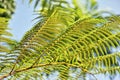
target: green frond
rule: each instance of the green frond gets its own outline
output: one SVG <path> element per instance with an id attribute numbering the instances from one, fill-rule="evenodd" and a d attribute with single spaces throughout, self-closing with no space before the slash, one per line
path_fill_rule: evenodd
<path id="1" fill-rule="evenodd" d="M 11 14 L 13 14 L 15 6 L 14 5 L 14 1 L 12 0 L 8 1 L 8 4 L 7 1 L 3 0 L 0 0 L 0 75 L 7 73 L 8 73 L 11 68 L 10 66 L 12 65 L 15 59 L 16 55 L 9 54 L 11 50 L 12 48 L 13 50 L 14 42 L 16 42 L 10 39 L 10 37 L 13 35 L 7 30 L 10 30 L 8 26 L 8 22 L 11 16 Z"/>
<path id="2" fill-rule="evenodd" d="M 3 44 L 8 43 L 12 43 L 12 41 L 5 36 L 12 36 L 12 34 L 7 31 L 8 27 L 7 28 L 8 23 L 8 19 L 1 17 L 0 18 L 0 43 Z M 10 50 L 4 45 L 0 45 L 1 47 L 0 52 L 8 52 Z"/>
<path id="3" fill-rule="evenodd" d="M 9 52 L 10 51 L 7 47 L 3 46 L 0 45 L 0 52 Z"/>
<path id="4" fill-rule="evenodd" d="M 5 1 L 7 0 L 0 0 L 0 16 L 8 18 L 11 18 L 11 16 L 14 12 L 15 6 L 15 1 L 13 0 Z"/>
<path id="5" fill-rule="evenodd" d="M 51 16 L 51 17 L 47 19 L 44 23 L 45 24 L 41 23 L 36 24 L 36 26 L 32 29 L 25 34 L 27 35 L 25 35 L 20 43 L 20 47 L 18 48 L 22 51 L 20 52 L 23 57 L 25 57 L 25 56 L 30 54 L 28 53 L 29 51 L 31 55 L 31 52 L 34 53 L 37 53 L 34 51 L 38 51 L 39 53 L 40 49 L 45 48 L 43 47 L 47 45 L 56 39 L 61 35 L 62 35 L 63 31 L 64 33 L 65 31 L 68 27 L 74 20 L 74 17 L 69 17 L 71 16 L 71 12 L 70 14 L 66 12 L 66 13 L 60 10 L 59 11 L 55 11 Z M 35 45 L 37 46 L 32 46 Z M 31 56 L 33 56 L 32 54 Z M 66 16 L 67 15 L 69 16 Z"/>
<path id="6" fill-rule="evenodd" d="M 111 67 L 107 68 L 103 69 L 105 68 L 96 68 L 96 72 L 94 74 L 107 73 L 107 72 L 111 74 L 116 74 L 117 72 L 120 73 L 120 66 L 114 66 L 116 67 Z"/>
<path id="7" fill-rule="evenodd" d="M 117 53 L 113 53 L 102 56 L 91 58 L 83 60 L 86 67 L 88 66 L 88 68 L 92 68 L 96 66 L 96 63 L 98 67 L 105 67 L 103 66 L 108 67 L 114 66 L 118 63 L 117 58 L 118 57 L 120 56 L 120 52 Z M 89 64 L 88 65 L 88 63 L 89 63 Z"/>
<path id="8" fill-rule="evenodd" d="M 71 25 L 70 27 L 66 28 L 66 30 L 62 32 L 57 32 L 58 36 L 54 35 L 57 33 L 46 33 L 49 32 L 54 32 L 54 29 L 56 30 L 61 26 L 56 26 L 55 28 L 54 23 L 55 25 L 60 21 L 56 21 L 60 19 L 59 18 L 56 20 L 52 21 L 53 17 L 52 19 L 53 14 L 55 17 L 55 13 L 53 13 L 49 19 L 44 23 L 38 31 L 38 33 L 30 38 L 25 36 L 21 42 L 23 46 L 24 43 L 24 49 L 22 46 L 20 49 L 20 54 L 17 60 L 21 60 L 22 61 L 15 64 L 19 64 L 20 67 L 17 67 L 17 69 L 22 68 L 26 68 L 30 66 L 35 67 L 33 66 L 38 65 L 42 63 L 61 62 L 65 62 L 71 64 L 73 64 L 82 68 L 83 72 L 86 71 L 88 71 L 94 69 L 94 67 L 98 66 L 101 68 L 105 67 L 106 70 L 111 67 L 116 65 L 117 62 L 116 57 L 119 57 L 119 53 L 108 53 L 112 47 L 116 47 L 115 48 L 119 46 L 119 41 L 120 39 L 119 34 L 120 34 L 119 30 L 120 30 L 118 26 L 119 26 L 119 18 L 117 19 L 115 18 L 111 23 L 111 19 L 107 22 L 101 19 L 87 18 L 89 19 L 79 20 L 72 24 Z M 62 71 L 60 72 L 61 78 L 68 76 L 66 72 L 64 76 L 64 71 Z M 31 46 L 31 43 L 36 43 L 34 42 L 38 40 L 39 41 L 45 41 L 43 42 L 37 42 L 37 45 Z M 38 51 L 39 53 L 40 54 L 36 54 L 35 51 Z M 38 35 L 40 39 L 36 39 Z M 32 57 L 30 60 L 29 57 L 32 56 Z M 65 69 L 64 69 L 66 71 L 70 71 Z M 28 50 L 30 51 L 28 54 Z M 47 72 L 52 72 L 50 71 L 49 71 Z M 51 22 L 48 21 L 50 20 Z M 31 53 L 32 51 L 32 55 Z"/>
<path id="9" fill-rule="evenodd" d="M 59 65 L 58 67 L 57 65 L 59 73 L 58 78 L 59 79 L 63 80 L 67 80 L 69 78 L 69 74 L 70 68 L 69 66 L 61 65 Z"/>
<path id="10" fill-rule="evenodd" d="M 4 56 L 7 58 L 3 59 L 0 59 L 4 62 L 9 62 L 4 65 L 0 66 L 2 74 L 3 75 L 9 72 L 8 76 L 13 74 L 13 80 L 15 76 L 16 77 L 21 77 L 21 80 L 24 79 L 28 79 L 32 78 L 34 79 L 38 79 L 38 76 L 43 76 L 43 73 L 44 74 L 48 76 L 52 74 L 52 72 L 56 71 L 60 74 L 58 74 L 58 78 L 62 80 L 66 80 L 72 77 L 73 80 L 73 77 L 69 74 L 71 68 L 80 69 L 80 74 L 77 74 L 76 77 L 86 75 L 87 73 L 92 75 L 93 74 L 105 73 L 107 72 L 111 74 L 115 74 L 115 72 L 120 71 L 118 60 L 119 57 L 120 59 L 120 51 L 114 52 L 111 49 L 120 47 L 120 17 L 113 17 L 105 19 L 95 18 L 90 18 L 92 17 L 86 18 L 80 18 L 80 19 L 76 21 L 75 18 L 74 13 L 71 13 L 67 11 L 65 13 L 61 8 L 57 8 L 61 10 L 55 10 L 50 17 L 45 20 L 38 23 L 30 30 L 28 31 L 20 42 L 20 44 L 13 49 L 7 56 L 1 54 L 0 56 Z M 3 42 L 7 42 L 7 43 L 11 42 L 7 39 L 1 37 Z M 7 29 L 3 27 L 4 30 L 0 30 L 3 32 L 0 33 L 8 34 L 4 32 Z M 31 76 L 33 75 L 38 75 L 36 76 Z M 43 77 L 39 78 L 43 79 Z M 11 58 L 9 57 L 14 56 Z"/>

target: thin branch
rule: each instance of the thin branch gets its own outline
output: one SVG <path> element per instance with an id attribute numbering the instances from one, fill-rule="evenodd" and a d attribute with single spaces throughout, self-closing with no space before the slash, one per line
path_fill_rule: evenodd
<path id="1" fill-rule="evenodd" d="M 7 77 L 15 74 L 15 72 L 11 72 L 13 73 L 6 74 L 2 76 L 0 76 L 0 80 L 3 80 L 4 78 L 8 78 Z"/>
<path id="2" fill-rule="evenodd" d="M 27 68 L 25 68 L 18 70 L 13 71 L 12 73 L 6 74 L 0 77 L 0 80 L 1 80 L 8 77 L 9 76 L 16 74 L 20 72 L 26 71 L 31 69 L 45 66 L 58 65 L 65 65 L 73 67 L 79 68 L 83 71 L 90 74 L 94 77 L 96 78 L 96 80 L 98 79 L 94 76 L 95 75 L 91 73 L 84 69 L 80 66 L 79 66 L 72 64 L 64 62 L 54 62 L 52 63 L 42 64 L 34 65 L 36 66 L 31 66 Z"/>

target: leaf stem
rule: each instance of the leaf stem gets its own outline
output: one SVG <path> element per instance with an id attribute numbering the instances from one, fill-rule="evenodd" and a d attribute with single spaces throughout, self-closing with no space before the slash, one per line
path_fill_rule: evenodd
<path id="1" fill-rule="evenodd" d="M 40 64 L 32 66 L 25 68 L 13 71 L 12 73 L 6 74 L 2 76 L 0 76 L 0 80 L 1 80 L 8 77 L 9 76 L 16 74 L 20 72 L 26 71 L 31 69 L 45 66 L 59 65 L 64 65 L 74 67 L 79 68 L 83 71 L 90 74 L 95 77 L 94 74 L 91 73 L 86 70 L 85 70 L 80 66 L 77 65 L 64 62 L 51 62 L 53 63 Z M 96 80 L 97 80 L 97 79 L 96 78 Z"/>

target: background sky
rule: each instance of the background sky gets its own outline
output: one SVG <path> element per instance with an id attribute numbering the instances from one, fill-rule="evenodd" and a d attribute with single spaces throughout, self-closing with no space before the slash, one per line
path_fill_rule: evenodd
<path id="1" fill-rule="evenodd" d="M 33 4 L 30 5 L 28 2 L 30 0 L 24 0 L 24 3 L 23 1 L 22 3 L 23 0 L 16 0 L 16 8 L 14 16 L 13 14 L 11 21 L 10 19 L 9 27 L 13 30 L 9 31 L 13 34 L 13 37 L 12 38 L 18 41 L 21 40 L 21 39 L 27 30 L 28 31 L 34 24 L 34 22 L 32 21 L 36 16 L 33 11 L 34 10 L 33 8 Z M 120 0 L 98 0 L 99 5 L 99 9 L 106 9 L 111 11 L 116 14 L 120 14 Z M 107 80 L 107 78 L 105 79 L 105 76 L 103 77 L 102 78 L 100 74 L 99 76 L 101 80 Z M 114 80 L 119 80 L 120 75 L 119 77 L 118 75 Z"/>

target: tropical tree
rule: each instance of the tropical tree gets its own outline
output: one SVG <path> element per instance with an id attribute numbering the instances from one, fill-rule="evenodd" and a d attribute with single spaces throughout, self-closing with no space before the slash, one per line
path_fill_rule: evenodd
<path id="1" fill-rule="evenodd" d="M 103 12 L 101 11 L 102 12 L 97 11 L 97 4 L 96 0 L 85 0 L 83 3 L 76 0 L 70 0 L 72 1 L 72 5 L 71 5 L 65 0 L 35 0 L 35 10 L 39 3 L 41 4 L 41 9 L 36 11 L 39 15 L 36 19 L 38 20 L 31 30 L 27 31 L 26 33 L 20 42 L 15 45 L 15 47 L 10 48 L 9 43 L 12 40 L 7 40 L 2 37 L 3 35 L 7 35 L 6 28 L 7 23 L 0 23 L 1 32 L 0 33 L 1 42 L 9 45 L 5 47 L 1 44 L 0 63 L 0 80 L 7 78 L 8 79 L 14 80 L 18 79 L 23 80 L 44 80 L 45 76 L 49 78 L 49 76 L 54 75 L 54 77 L 56 73 L 56 80 L 78 80 L 85 79 L 88 74 L 94 77 L 94 79 L 98 79 L 94 76 L 97 74 L 103 73 L 108 73 L 111 75 L 115 74 L 120 72 L 120 66 L 119 62 L 120 54 L 119 50 L 115 52 L 112 51 L 112 49 L 115 49 L 120 47 L 120 18 L 119 16 L 115 16 L 103 17 L 101 16 Z M 31 4 L 33 0 L 30 0 Z M 2 22 L 5 19 L 1 19 Z"/>

